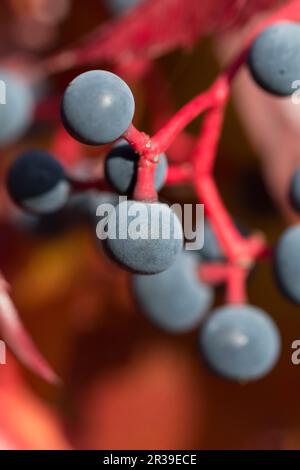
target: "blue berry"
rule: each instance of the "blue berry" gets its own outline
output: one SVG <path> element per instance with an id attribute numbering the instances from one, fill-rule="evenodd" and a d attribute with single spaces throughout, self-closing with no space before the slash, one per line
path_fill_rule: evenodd
<path id="1" fill-rule="evenodd" d="M 105 161 L 104 169 L 106 178 L 109 183 L 116 192 L 123 195 L 129 195 L 133 192 L 136 180 L 138 161 L 139 157 L 128 143 L 123 141 L 112 148 Z M 161 189 L 165 181 L 167 170 L 167 162 L 165 154 L 161 154 L 159 158 L 159 162 L 156 167 L 155 178 L 155 187 L 158 192 Z"/>
<path id="2" fill-rule="evenodd" d="M 147 317 L 155 324 L 162 329 L 172 333 L 183 333 L 194 329 L 201 321 L 204 315 L 212 305 L 213 299 L 213 290 L 198 279 L 197 272 L 197 259 L 187 252 L 183 251 L 177 258 L 170 268 L 160 274 L 148 275 L 133 275 L 133 291 L 138 303 Z"/>
<path id="3" fill-rule="evenodd" d="M 30 126 L 32 122 L 34 110 L 34 101 L 33 94 L 28 84 L 17 74 L 3 69 L 1 69 L 0 74 L 0 145 L 7 145 L 12 143 L 21 138 L 26 131 Z"/>
<path id="4" fill-rule="evenodd" d="M 200 336 L 200 345 L 205 358 L 210 367 L 223 377 L 238 381 L 247 381 L 256 380 L 263 377 L 271 371 L 275 364 L 280 354 L 281 342 L 277 327 L 273 321 L 268 315 L 258 308 L 248 305 L 231 305 L 216 309 L 215 311 L 203 326 Z"/>
<path id="5" fill-rule="evenodd" d="M 64 207 L 49 214 L 34 214 L 22 211 L 17 211 L 13 212 L 13 220 L 17 227 L 35 234 L 45 236 L 55 236 L 60 235 L 67 231 L 77 226 L 88 225 L 95 234 L 97 221 L 96 214 L 97 207 L 101 204 L 110 204 L 112 207 L 118 204 L 118 196 L 112 193 L 102 192 L 94 190 L 89 190 L 78 193 L 72 193 Z"/>
<path id="6" fill-rule="evenodd" d="M 108 216 L 107 221 L 106 239 L 104 245 L 109 255 L 123 267 L 134 273 L 143 274 L 155 274 L 164 271 L 170 267 L 183 247 L 183 236 L 182 227 L 178 218 L 170 209 L 167 205 L 158 203 L 147 203 L 131 201 L 123 201 L 117 206 L 115 211 Z"/>
<path id="7" fill-rule="evenodd" d="M 106 3 L 107 9 L 112 13 L 110 14 L 119 15 L 123 14 L 140 3 L 141 3 L 141 0 L 105 0 L 105 5 Z"/>
<path id="8" fill-rule="evenodd" d="M 70 83 L 64 94 L 61 107 L 63 121 L 66 128 L 71 135 L 79 141 L 86 144 L 95 145 L 110 143 L 121 137 L 131 124 L 134 114 L 135 105 L 133 96 L 131 90 L 123 80 L 114 74 L 107 71 L 96 70 L 81 74 Z"/>
<path id="9" fill-rule="evenodd" d="M 298 168 L 295 172 L 290 185 L 289 195 L 289 199 L 292 206 L 295 211 L 300 212 L 300 167 L 298 167 Z"/>
<path id="10" fill-rule="evenodd" d="M 77 211 L 81 213 L 91 220 L 96 220 L 96 212 L 99 205 L 104 204 L 110 204 L 111 206 L 115 206 L 118 204 L 119 200 L 118 196 L 114 193 L 98 191 L 99 190 L 89 190 L 84 192 L 74 193 L 70 199 L 67 207 L 73 211 Z"/>
<path id="11" fill-rule="evenodd" d="M 12 163 L 7 175 L 7 189 L 12 199 L 20 206 L 26 210 L 40 214 L 54 212 L 64 206 L 68 200 L 70 189 L 68 182 L 66 180 L 64 170 L 59 162 L 54 159 L 48 152 L 40 150 L 30 150 L 25 152 Z"/>
<path id="12" fill-rule="evenodd" d="M 286 22 L 279 22 L 267 28 L 259 35 L 250 48 L 248 59 L 248 63 L 250 71 L 256 83 L 264 89 L 272 94 L 280 96 L 287 96 L 292 94 L 296 90 L 291 86 L 295 80 L 299 80 L 300 74 L 300 26 L 298 23 Z"/>
<path id="13" fill-rule="evenodd" d="M 284 295 L 293 302 L 300 305 L 300 229 L 300 225 L 294 225 L 284 232 L 279 241 L 274 252 L 273 263 L 274 273 L 278 286 Z"/>

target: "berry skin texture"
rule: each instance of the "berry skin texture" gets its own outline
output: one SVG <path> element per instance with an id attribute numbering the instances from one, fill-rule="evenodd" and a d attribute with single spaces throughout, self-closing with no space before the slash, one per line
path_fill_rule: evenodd
<path id="1" fill-rule="evenodd" d="M 187 252 L 183 251 L 177 258 L 170 268 L 160 274 L 150 275 L 134 275 L 132 280 L 133 286 L 133 293 L 140 307 L 149 320 L 161 329 L 171 333 L 184 333 L 192 330 L 199 325 L 204 315 L 212 305 L 214 295 L 212 289 L 200 281 L 197 276 L 197 269 L 198 263 L 197 259 Z"/>
<path id="2" fill-rule="evenodd" d="M 277 327 L 271 318 L 264 312 L 258 308 L 248 305 L 230 305 L 216 309 L 204 325 L 200 334 L 200 346 L 205 359 L 210 367 L 221 376 L 233 380 L 242 382 L 256 380 L 262 378 L 270 372 L 276 363 L 280 353 L 281 345 L 280 336 Z"/>
<path id="3" fill-rule="evenodd" d="M 12 163 L 7 175 L 7 189 L 10 196 L 14 202 L 26 210 L 39 214 L 45 214 L 57 211 L 65 205 L 68 199 L 70 191 L 69 183 L 66 181 L 64 170 L 60 163 L 51 156 L 48 152 L 40 150 L 30 150 L 25 152 Z"/>
<path id="4" fill-rule="evenodd" d="M 84 73 L 80 75 L 71 82 L 67 88 L 62 99 L 61 110 L 62 119 L 67 131 L 76 139 L 83 143 L 91 145 L 100 145 L 110 143 L 120 138 L 130 125 L 134 115 L 135 105 L 133 96 L 131 91 L 127 84 L 120 78 L 114 74 L 107 71 L 96 70 Z"/>
<path id="5" fill-rule="evenodd" d="M 118 194 L 125 195 L 131 195 L 135 187 L 138 163 L 139 157 L 128 143 L 122 142 L 112 148 L 105 161 L 104 168 L 106 179 L 111 186 Z M 167 172 L 167 160 L 165 155 L 161 154 L 159 158 L 159 162 L 156 166 L 155 175 L 155 188 L 158 192 L 163 186 Z"/>
<path id="6" fill-rule="evenodd" d="M 292 207 L 296 212 L 300 212 L 300 167 L 299 167 L 294 174 L 294 175 L 291 182 L 289 194 L 289 200 Z"/>
<path id="7" fill-rule="evenodd" d="M 141 3 L 141 0 L 105 0 L 105 4 L 110 13 L 114 15 L 120 15 L 126 13 L 127 11 Z"/>
<path id="8" fill-rule="evenodd" d="M 287 96 L 292 94 L 296 90 L 291 86 L 295 80 L 299 80 L 300 74 L 300 25 L 292 22 L 281 22 L 273 25 L 264 30 L 253 43 L 250 49 L 248 59 L 248 65 L 253 78 L 257 84 L 269 93 L 280 96 Z"/>
<path id="9" fill-rule="evenodd" d="M 164 271 L 170 267 L 173 263 L 183 247 L 183 235 L 181 223 L 178 218 L 170 209 L 167 205 L 158 203 L 149 203 L 130 201 L 123 201 L 115 208 L 117 209 L 108 215 L 107 222 L 106 239 L 104 245 L 106 250 L 113 260 L 129 271 L 139 274 L 156 274 Z"/>
<path id="10" fill-rule="evenodd" d="M 300 225 L 299 224 L 289 228 L 284 232 L 279 241 L 274 252 L 273 263 L 273 270 L 277 284 L 282 293 L 292 302 L 300 305 L 300 291 L 299 287 L 300 271 Z"/>
<path id="11" fill-rule="evenodd" d="M 32 123 L 34 111 L 34 99 L 33 94 L 29 86 L 20 76 L 13 72 L 7 70 L 1 69 L 0 74 L 1 101 L 0 108 L 0 145 L 8 145 L 21 138 Z"/>

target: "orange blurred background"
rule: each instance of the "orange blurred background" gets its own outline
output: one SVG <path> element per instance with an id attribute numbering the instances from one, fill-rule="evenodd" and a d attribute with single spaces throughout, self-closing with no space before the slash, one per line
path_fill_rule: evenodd
<path id="1" fill-rule="evenodd" d="M 150 325 L 136 306 L 130 292 L 130 276 L 109 261 L 96 243 L 93 228 L 79 225 L 61 232 L 41 234 L 33 233 L 3 214 L 0 224 L 0 267 L 11 286 L 11 295 L 26 326 L 38 346 L 62 379 L 61 387 L 52 387 L 27 371 L 8 353 L 7 365 L 0 367 L 0 448 L 51 449 L 77 448 L 82 449 L 300 449 L 300 412 L 297 405 L 300 368 L 291 363 L 291 343 L 300 337 L 300 320 L 299 309 L 290 305 L 278 292 L 274 284 L 269 261 L 260 262 L 250 279 L 249 292 L 251 302 L 267 311 L 279 325 L 283 339 L 282 357 L 272 373 L 258 382 L 242 385 L 223 380 L 207 369 L 197 349 L 197 332 L 180 336 L 171 336 Z M 264 231 L 271 243 L 275 242 L 291 216 L 274 196 L 274 187 L 262 176 L 261 167 L 264 163 L 258 148 L 251 139 L 254 130 L 239 117 L 245 112 L 237 89 L 228 111 L 217 163 L 216 178 L 230 212 L 249 229 Z M 0 20 L 2 63 L 33 63 L 48 53 L 70 44 L 108 18 L 99 0 L 73 0 L 69 14 L 56 25 L 46 23 L 49 40 L 29 38 L 27 48 L 17 40 L 16 27 L 25 9 L 28 13 L 28 1 L 3 2 Z M 217 37 L 203 39 L 190 52 L 175 51 L 156 61 L 167 79 L 175 110 L 210 84 L 219 71 L 220 44 Z M 3 178 L 8 164 L 20 149 L 31 145 L 49 147 L 55 131 L 56 122 L 50 125 L 40 122 L 20 143 L 1 151 L 1 173 Z M 148 131 L 147 98 L 143 83 L 131 83 L 138 104 L 137 121 L 138 127 Z M 195 195 L 189 186 L 163 189 L 162 197 L 171 201 L 196 202 Z M 47 86 L 56 94 L 60 94 L 70 79 L 81 69 L 52 77 Z M 231 45 L 237 41 L 242 32 L 236 31 L 225 39 Z M 24 26 L 24 36 L 35 29 Z M 221 290 L 216 303 L 224 302 Z M 191 125 L 190 132 L 194 133 L 198 128 Z"/>

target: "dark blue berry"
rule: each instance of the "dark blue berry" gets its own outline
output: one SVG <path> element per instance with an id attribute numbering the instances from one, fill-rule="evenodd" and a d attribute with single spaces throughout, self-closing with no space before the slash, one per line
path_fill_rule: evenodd
<path id="1" fill-rule="evenodd" d="M 69 184 L 66 180 L 64 170 L 60 163 L 51 156 L 48 152 L 41 150 L 30 150 L 25 152 L 12 163 L 7 175 L 7 188 L 10 196 L 16 203 L 26 210 L 38 213 L 47 213 L 56 211 L 65 205 L 68 199 L 70 190 Z"/>
<path id="2" fill-rule="evenodd" d="M 129 195 L 133 192 L 136 181 L 137 169 L 139 156 L 137 155 L 129 144 L 125 142 L 121 142 L 121 143 L 113 147 L 106 159 L 104 168 L 106 178 L 109 183 L 116 192 L 123 195 Z M 158 192 L 161 189 L 165 181 L 167 170 L 167 162 L 165 154 L 161 154 L 159 158 L 159 162 L 156 167 L 155 176 L 155 187 Z"/>

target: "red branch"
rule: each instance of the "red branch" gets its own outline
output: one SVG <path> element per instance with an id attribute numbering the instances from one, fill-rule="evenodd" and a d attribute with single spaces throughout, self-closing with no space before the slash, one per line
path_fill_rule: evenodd
<path id="1" fill-rule="evenodd" d="M 149 0 L 142 3 L 128 14 L 104 24 L 86 38 L 76 47 L 55 54 L 45 59 L 37 68 L 37 75 L 47 75 L 62 72 L 77 67 L 105 62 L 113 64 L 126 64 L 135 63 L 135 59 L 153 59 L 179 47 L 192 47 L 199 38 L 220 31 L 224 31 L 224 25 L 228 27 L 242 23 L 259 11 L 274 7 L 274 0 L 240 2 L 239 0 Z M 280 10 L 280 18 L 294 18 L 294 6 L 289 10 Z"/>
<path id="2" fill-rule="evenodd" d="M 167 185 L 179 183 L 183 183 L 191 181 L 192 177 L 192 169 L 191 165 L 187 163 L 188 164 L 185 164 L 174 166 L 169 165 L 168 170 L 167 176 L 165 184 Z"/>
<path id="3" fill-rule="evenodd" d="M 224 264 L 203 265 L 199 274 L 205 282 L 213 284 L 222 282 L 226 284 L 226 302 L 237 304 L 246 302 L 246 279 L 253 262 L 267 252 L 263 236 L 256 234 L 246 239 L 237 230 L 222 201 L 213 178 L 213 171 L 226 107 L 229 97 L 231 82 L 247 58 L 248 50 L 254 38 L 267 26 L 279 20 L 294 20 L 300 18 L 300 0 L 291 0 L 269 18 L 257 26 L 248 37 L 239 55 L 219 77 L 208 90 L 198 95 L 168 120 L 152 138 L 136 129 L 132 124 L 123 136 L 140 156 L 136 184 L 133 197 L 138 200 L 153 201 L 157 199 L 154 181 L 155 170 L 161 153 L 167 151 L 177 138 L 183 137 L 190 146 L 192 141 L 183 132 L 187 125 L 202 113 L 206 112 L 201 132 L 193 150 L 190 161 L 177 166 L 170 166 L 166 183 L 192 181 L 200 200 L 204 205 L 212 226 L 226 259 Z M 200 35 L 216 30 L 228 16 L 227 11 L 235 11 L 236 3 L 229 0 L 218 0 L 219 10 L 215 1 L 175 0 L 148 0 L 130 14 L 101 28 L 87 39 L 85 43 L 77 48 L 57 54 L 45 60 L 32 71 L 35 79 L 86 64 L 91 64 L 106 60 L 117 67 L 130 70 L 130 63 L 135 76 L 143 76 L 149 72 L 148 61 L 167 51 L 180 46 L 186 47 L 193 45 Z M 57 376 L 41 356 L 28 336 L 7 293 L 5 284 L 0 276 L 0 325 L 3 336 L 12 349 L 26 365 L 52 383 L 58 381 Z M 54 140 L 53 150 L 67 167 L 72 166 L 82 158 L 82 146 L 59 128 Z M 83 190 L 93 188 L 106 189 L 98 178 L 87 181 L 79 181 L 70 176 L 69 180 L 73 188 Z M 58 108 L 55 102 L 39 106 L 38 115 L 56 118 Z M 165 111 L 168 107 L 168 96 L 164 94 Z M 271 0 L 267 6 L 274 4 Z"/>
<path id="4" fill-rule="evenodd" d="M 201 280 L 205 283 L 213 285 L 218 285 L 226 282 L 226 280 L 228 273 L 228 265 L 224 263 L 202 263 L 200 266 L 199 271 L 199 275 Z"/>
<path id="5" fill-rule="evenodd" d="M 149 65 L 146 74 L 145 72 L 144 80 L 147 98 L 147 112 L 152 121 L 152 127 L 155 132 L 159 130 L 162 126 L 166 124 L 174 113 L 173 105 L 170 94 L 170 90 L 163 73 L 155 63 L 151 63 L 151 68 Z M 168 150 L 168 161 L 181 162 L 187 161 L 190 153 L 194 144 L 194 139 L 192 135 L 184 131 L 178 135 L 178 136 L 172 143 L 172 144 Z M 127 72 L 131 71 L 131 66 Z M 152 99 L 154 95 L 156 99 Z"/>
<path id="6" fill-rule="evenodd" d="M 246 282 L 248 274 L 248 269 L 244 269 L 243 267 L 235 265 L 236 266 L 229 266 L 228 271 L 226 286 L 226 302 L 229 304 L 244 304 L 247 302 L 246 287 Z"/>
<path id="7" fill-rule="evenodd" d="M 204 205 L 215 234 L 227 260 L 223 274 L 227 289 L 227 301 L 231 303 L 246 302 L 245 287 L 246 278 L 252 263 L 266 251 L 265 241 L 262 236 L 256 234 L 246 239 L 240 234 L 223 203 L 213 177 L 214 165 L 223 124 L 226 105 L 229 99 L 231 83 L 239 70 L 245 63 L 250 45 L 256 36 L 267 26 L 279 20 L 300 18 L 300 0 L 291 0 L 267 19 L 261 22 L 251 33 L 246 40 L 239 54 L 218 78 L 208 90 L 198 95 L 169 119 L 152 138 L 139 131 L 132 125 L 123 136 L 140 156 L 138 166 L 137 180 L 133 196 L 137 200 L 153 201 L 158 199 L 155 189 L 155 170 L 160 154 L 168 150 L 175 140 L 182 135 L 187 125 L 205 111 L 206 114 L 199 137 L 193 149 L 190 161 L 176 166 L 170 166 L 166 182 L 172 184 L 191 180 L 200 200 Z M 41 69 L 52 72 L 99 59 L 107 59 L 121 68 L 130 70 L 129 64 L 136 60 L 138 67 L 134 68 L 135 72 L 146 77 L 146 83 L 150 86 L 147 74 L 154 73 L 155 87 L 159 79 L 159 72 L 146 62 L 155 55 L 161 53 L 163 49 L 155 50 L 155 41 L 159 40 L 158 44 L 164 44 L 163 48 L 171 48 L 179 44 L 186 46 L 193 43 L 199 33 L 198 29 L 203 17 L 197 2 L 182 2 L 178 0 L 153 0 L 142 5 L 124 19 L 118 20 L 91 37 L 82 47 L 53 57 L 44 62 Z M 167 12 L 173 11 L 172 17 L 182 22 L 193 20 L 191 29 L 179 34 L 178 30 L 183 31 L 176 22 L 169 22 L 167 35 L 162 41 L 162 35 L 167 30 L 161 30 L 162 8 Z M 100 181 L 90 181 L 79 185 L 79 190 L 93 187 L 102 188 Z M 212 279 L 218 279 L 221 275 L 220 267 L 214 266 L 210 272 Z M 169 101 L 166 90 L 162 91 L 162 102 L 165 110 L 169 110 Z M 62 148 L 65 136 L 58 134 L 55 147 Z M 147 29 L 145 21 L 152 25 L 152 35 L 142 35 Z M 129 44 L 134 45 L 130 54 L 125 52 Z M 70 180 L 74 188 L 78 182 Z M 112 40 L 112 31 L 117 33 Z M 79 148 L 74 145 L 74 150 L 78 152 Z M 203 9 L 209 8 L 209 1 Z M 173 38 L 170 44 L 166 38 Z M 154 20 L 149 22 L 150 17 Z"/>
<path id="8" fill-rule="evenodd" d="M 247 299 L 245 286 L 248 273 L 248 269 L 236 265 L 212 263 L 207 263 L 200 266 L 199 274 L 201 281 L 213 285 L 226 284 L 226 301 L 230 304 L 242 304 L 246 303 Z"/>
<path id="9" fill-rule="evenodd" d="M 225 108 L 229 98 L 231 83 L 247 57 L 249 47 L 254 38 L 267 26 L 280 19 L 294 19 L 300 17 L 300 0 L 293 0 L 269 18 L 261 23 L 248 37 L 240 53 L 209 89 L 192 100 L 180 110 L 151 138 L 140 132 L 132 126 L 124 136 L 140 156 L 137 182 L 134 197 L 141 200 L 151 200 L 156 199 L 154 184 L 155 167 L 157 156 L 168 149 L 176 137 L 185 129 L 187 125 L 202 113 L 207 111 L 200 135 L 191 157 L 192 170 L 192 180 L 200 200 L 204 205 L 214 231 L 228 261 L 228 269 L 225 280 L 227 287 L 227 301 L 231 303 L 246 302 L 245 287 L 246 278 L 252 263 L 266 251 L 264 239 L 260 236 L 254 235 L 246 239 L 240 234 L 224 205 L 218 192 L 213 176 L 213 170 L 224 119 Z M 185 181 L 191 177 L 190 171 L 185 164 L 170 168 L 167 181 L 172 183 Z"/>
<path id="10" fill-rule="evenodd" d="M 148 135 L 138 131 L 132 124 L 123 137 L 128 141 L 135 151 L 140 156 L 138 164 L 137 178 L 133 196 L 134 200 L 157 201 L 157 193 L 155 189 L 155 173 L 156 165 L 159 161 L 159 152 L 154 150 L 153 143 Z"/>

